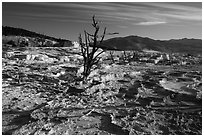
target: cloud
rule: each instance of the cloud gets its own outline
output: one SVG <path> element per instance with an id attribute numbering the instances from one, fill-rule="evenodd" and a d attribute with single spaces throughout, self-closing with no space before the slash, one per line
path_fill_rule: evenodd
<path id="1" fill-rule="evenodd" d="M 182 13 L 182 12 L 178 13 L 156 13 L 157 15 L 162 16 L 167 18 L 171 18 L 183 20 L 187 20 L 198 21 L 202 21 L 202 13 L 201 12 L 199 13 L 185 12 Z"/>
<path id="2" fill-rule="evenodd" d="M 143 5 L 156 8 L 156 9 L 165 10 L 176 11 L 174 10 L 179 11 L 194 11 L 198 12 L 202 10 L 202 7 L 199 7 L 191 6 L 195 3 L 187 2 L 182 3 L 182 2 L 177 3 L 173 2 L 175 3 L 171 2 L 162 2 L 164 3 L 158 2 L 145 2 L 147 3 L 142 3 Z M 200 3 L 201 5 L 203 4 L 201 3 Z"/>
<path id="3" fill-rule="evenodd" d="M 135 25 L 139 25 L 148 26 L 153 25 L 164 24 L 168 22 L 162 21 L 150 21 L 148 22 L 140 22 L 135 24 Z"/>
<path id="4" fill-rule="evenodd" d="M 163 3 L 158 2 L 154 3 L 142 3 L 146 6 L 153 8 L 158 10 L 152 12 L 153 16 L 163 17 L 169 20 L 173 20 L 171 19 L 178 20 L 186 20 L 197 21 L 201 21 L 202 19 L 202 6 L 201 8 L 202 3 L 201 2 L 199 7 L 199 3 L 194 6 L 192 6 L 196 4 L 194 3 L 187 2 L 185 3 Z"/>
<path id="5" fill-rule="evenodd" d="M 96 15 L 96 19 L 100 20 L 107 24 L 113 24 L 117 25 L 119 23 L 123 23 L 124 26 L 133 25 L 152 25 L 163 24 L 168 23 L 169 24 L 173 23 L 182 24 L 183 21 L 192 23 L 192 21 L 197 22 L 202 22 L 202 7 L 198 6 L 194 6 L 194 3 L 171 3 L 163 2 L 165 3 L 157 2 L 152 3 L 148 2 L 122 2 L 116 3 L 106 2 L 108 3 L 100 2 L 56 2 L 52 3 L 44 2 L 33 2 L 29 3 L 23 3 L 27 5 L 22 6 L 22 5 L 18 6 L 17 10 L 13 10 L 11 14 L 19 13 L 25 14 L 24 18 L 25 17 L 32 17 L 38 19 L 43 19 L 43 18 L 47 19 L 63 21 L 67 21 L 71 20 L 72 22 L 76 21 L 77 22 L 90 22 L 92 15 Z M 22 14 L 18 16 L 23 16 Z M 20 9 L 24 8 L 24 10 Z"/>
<path id="6" fill-rule="evenodd" d="M 66 8 L 72 8 L 77 10 L 81 9 L 79 10 L 101 10 L 112 11 L 116 10 L 117 7 L 111 6 L 111 4 L 110 3 L 96 2 L 38 2 L 34 3 L 26 3 L 29 4 L 41 6 L 51 7 Z"/>
<path id="7" fill-rule="evenodd" d="M 11 16 L 14 17 L 22 18 L 26 19 L 39 20 L 43 20 L 59 22 L 68 22 L 83 23 L 90 23 L 90 20 L 89 20 L 85 18 L 80 18 L 70 15 L 62 15 L 56 14 L 44 13 L 38 14 L 40 13 L 17 13 Z"/>

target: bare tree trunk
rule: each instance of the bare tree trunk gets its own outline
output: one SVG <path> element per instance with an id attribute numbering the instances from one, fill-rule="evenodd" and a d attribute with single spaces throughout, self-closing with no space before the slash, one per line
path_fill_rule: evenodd
<path id="1" fill-rule="evenodd" d="M 105 51 L 103 50 L 100 52 L 98 52 L 100 45 L 103 41 L 106 34 L 106 28 L 104 28 L 103 33 L 102 35 L 98 35 L 100 28 L 97 21 L 95 20 L 95 16 L 93 16 L 92 19 L 92 25 L 95 30 L 93 34 L 87 33 L 89 32 L 84 31 L 85 41 L 85 42 L 82 41 L 82 37 L 80 33 L 79 39 L 79 43 L 81 48 L 81 54 L 83 57 L 83 64 L 84 70 L 83 75 L 83 79 L 86 79 L 88 77 L 92 70 L 93 65 L 97 65 L 101 58 L 100 55 Z M 119 33 L 108 33 L 108 35 L 112 35 L 117 34 Z M 91 46 L 92 48 L 92 49 L 90 48 Z"/>
<path id="2" fill-rule="evenodd" d="M 127 59 L 127 56 L 125 51 L 123 51 L 123 57 L 122 55 L 123 59 L 123 62 L 124 64 Z"/>
<path id="3" fill-rule="evenodd" d="M 95 21 L 95 17 L 93 15 L 92 22 L 93 20 L 92 26 L 93 26 L 95 30 L 94 34 L 89 34 L 88 32 L 84 31 L 85 41 L 85 43 L 82 42 L 82 38 L 80 33 L 79 39 L 79 43 L 81 48 L 81 53 L 83 57 L 84 62 L 83 66 L 84 66 L 83 78 L 86 79 L 90 73 L 93 66 L 94 65 L 98 64 L 98 63 L 100 59 L 99 55 L 100 55 L 105 51 L 102 51 L 98 53 L 97 52 L 99 48 L 99 45 L 102 43 L 106 33 L 106 28 L 105 28 L 100 40 L 100 41 L 98 40 L 99 36 L 98 34 L 99 30 L 99 26 L 97 21 Z M 91 45 L 92 49 L 89 48 Z"/>

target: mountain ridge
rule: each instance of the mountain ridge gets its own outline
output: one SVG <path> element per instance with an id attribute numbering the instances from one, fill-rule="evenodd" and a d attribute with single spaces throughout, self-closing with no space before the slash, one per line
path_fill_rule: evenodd
<path id="1" fill-rule="evenodd" d="M 52 40 L 60 43 L 58 44 L 61 45 L 66 45 L 64 44 L 71 46 L 72 44 L 73 43 L 69 40 L 58 38 L 53 37 L 42 34 L 32 31 L 21 28 L 17 28 L 8 26 L 2 26 L 2 35 L 7 36 L 18 36 L 27 37 L 40 38 Z"/>
<path id="2" fill-rule="evenodd" d="M 197 54 L 201 54 L 202 52 L 202 40 L 200 39 L 196 39 L 192 38 L 192 39 L 185 38 L 179 39 L 161 40 L 156 40 L 146 37 L 142 37 L 134 35 L 130 35 L 130 36 L 121 37 L 117 37 L 106 40 L 105 40 L 101 46 L 103 48 L 111 50 L 137 50 L 141 51 L 145 49 L 154 50 L 164 52 L 171 52 L 169 53 L 176 52 L 180 53 Z"/>
<path id="3" fill-rule="evenodd" d="M 100 45 L 100 49 L 101 48 L 109 50 L 133 50 L 142 51 L 145 49 L 171 53 L 179 53 L 198 54 L 202 54 L 202 39 L 198 39 L 190 38 L 192 39 L 184 38 L 180 39 L 160 40 L 155 40 L 151 38 L 147 37 L 143 37 L 135 35 L 128 35 L 130 36 L 120 37 L 116 37 L 108 39 L 103 41 L 102 45 Z M 20 28 L 16 28 L 7 26 L 2 26 L 2 35 L 8 36 L 12 35 L 17 36 L 35 37 L 41 38 L 48 39 L 56 41 L 60 43 L 59 45 L 64 45 L 73 46 L 72 41 L 53 37 L 44 35 L 45 34 L 40 34 L 35 32 Z"/>

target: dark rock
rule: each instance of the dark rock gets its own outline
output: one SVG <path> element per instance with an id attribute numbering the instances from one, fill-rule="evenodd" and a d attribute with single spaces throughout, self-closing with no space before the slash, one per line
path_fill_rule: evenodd
<path id="1" fill-rule="evenodd" d="M 151 89 L 156 86 L 157 86 L 157 83 L 155 82 L 143 81 L 142 83 L 145 88 Z"/>
<path id="2" fill-rule="evenodd" d="M 120 88 L 119 90 L 119 94 L 123 93 L 127 93 L 129 91 L 125 88 Z"/>
<path id="3" fill-rule="evenodd" d="M 176 77 L 181 77 L 187 72 L 179 71 L 173 71 L 175 72 L 171 72 L 167 75 L 169 76 Z"/>
<path id="4" fill-rule="evenodd" d="M 138 89 L 133 86 L 134 87 L 131 87 L 129 88 L 127 93 L 125 94 L 128 96 L 135 97 L 133 96 L 138 94 Z"/>
<path id="5" fill-rule="evenodd" d="M 193 82 L 194 80 L 192 78 L 182 77 L 178 77 L 177 80 L 177 82 Z"/>
<path id="6" fill-rule="evenodd" d="M 147 106 L 149 106 L 152 101 L 152 99 L 148 98 L 143 98 L 139 97 L 137 101 L 139 101 L 140 105 L 144 107 Z"/>
<path id="7" fill-rule="evenodd" d="M 65 92 L 71 95 L 77 95 L 83 93 L 85 91 L 83 89 L 79 89 L 75 87 L 74 87 L 70 86 L 72 87 L 68 87 L 70 88 Z"/>
<path id="8" fill-rule="evenodd" d="M 112 120 L 110 115 L 103 115 L 105 116 L 101 116 L 101 126 L 100 124 L 99 129 L 103 130 L 109 133 L 119 135 L 129 135 L 129 131 L 127 130 L 122 128 L 122 127 L 112 123 L 111 124 Z"/>
<path id="9" fill-rule="evenodd" d="M 17 101 L 19 99 L 15 97 L 11 99 L 13 100 L 11 101 Z"/>
<path id="10" fill-rule="evenodd" d="M 118 82 L 123 83 L 128 83 L 130 81 L 126 80 L 117 80 Z"/>
<path id="11" fill-rule="evenodd" d="M 140 83 L 136 82 L 134 82 L 134 84 L 128 88 L 120 88 L 118 93 L 119 94 L 115 96 L 122 98 L 120 97 L 124 97 L 129 99 L 134 98 L 135 98 L 135 96 L 133 96 L 138 94 L 138 88 L 141 87 Z"/>
<path id="12" fill-rule="evenodd" d="M 2 74 L 2 77 L 3 79 L 12 78 L 10 75 L 6 74 Z"/>

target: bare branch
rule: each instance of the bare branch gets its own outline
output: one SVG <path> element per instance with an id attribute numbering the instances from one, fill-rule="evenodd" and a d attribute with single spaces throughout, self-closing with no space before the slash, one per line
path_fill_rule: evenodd
<path id="1" fill-rule="evenodd" d="M 89 47 L 87 39 L 87 34 L 85 30 L 84 32 L 85 36 L 86 48 L 86 53 L 84 54 L 87 54 L 88 57 L 89 51 Z"/>
<path id="2" fill-rule="evenodd" d="M 106 27 L 105 27 L 102 37 L 100 41 L 100 45 L 101 44 L 105 36 L 106 31 Z"/>
<path id="3" fill-rule="evenodd" d="M 102 57 L 100 57 L 96 58 L 94 61 L 93 59 L 92 65 L 98 64 L 98 63 Z"/>
<path id="4" fill-rule="evenodd" d="M 93 37 L 95 36 L 91 34 L 87 32 L 86 31 L 87 35 L 88 35 L 92 37 Z"/>
<path id="5" fill-rule="evenodd" d="M 84 31 L 85 38 L 85 42 L 86 48 L 88 44 L 87 39 L 86 31 Z"/>
<path id="6" fill-rule="evenodd" d="M 88 36 L 88 42 L 90 45 L 91 41 L 89 35 Z"/>
<path id="7" fill-rule="evenodd" d="M 98 25 L 98 21 L 95 20 L 95 16 L 93 16 L 92 19 L 92 25 L 94 29 L 94 33 L 92 34 L 91 34 L 86 31 L 84 31 L 85 42 L 83 44 L 82 40 L 81 33 L 79 37 L 79 42 L 81 49 L 81 53 L 83 57 L 83 61 L 84 71 L 82 74 L 83 74 L 83 78 L 86 79 L 90 73 L 93 66 L 95 64 L 97 65 L 101 58 L 103 58 L 99 56 L 105 51 L 98 51 L 100 47 L 99 45 L 102 43 L 106 35 L 110 35 L 119 34 L 117 33 L 110 33 L 106 34 L 106 28 L 104 28 L 102 35 L 99 35 L 100 26 Z M 91 47 L 93 48 L 90 48 Z"/>
<path id="8" fill-rule="evenodd" d="M 81 49 L 81 53 L 83 54 L 84 53 L 83 48 L 83 44 L 81 34 L 79 36 L 79 42 Z"/>
<path id="9" fill-rule="evenodd" d="M 93 58 L 94 60 L 100 55 L 104 52 L 106 52 L 104 50 L 99 53 Z"/>
<path id="10" fill-rule="evenodd" d="M 92 18 L 93 22 L 92 26 L 97 29 L 99 29 L 98 23 L 95 19 L 95 14 Z"/>

